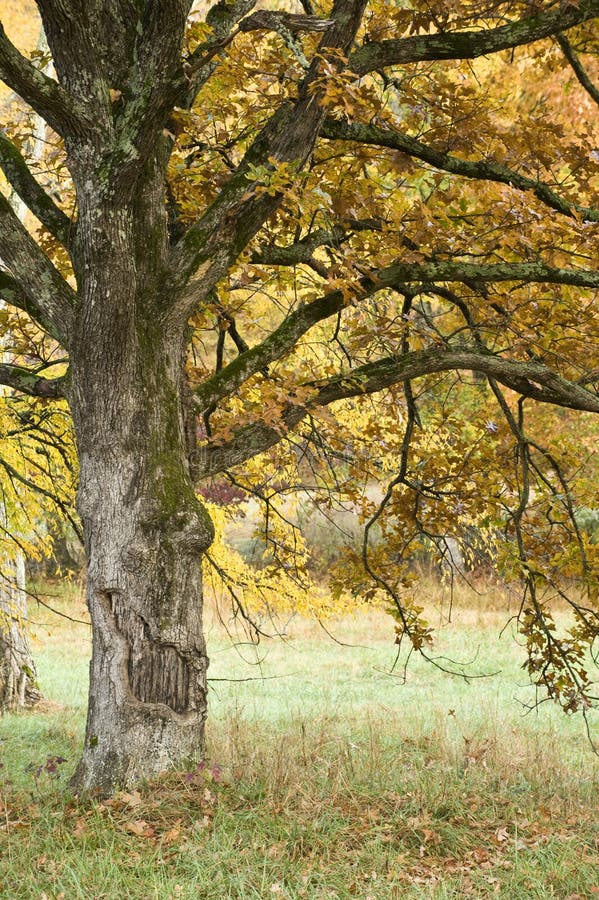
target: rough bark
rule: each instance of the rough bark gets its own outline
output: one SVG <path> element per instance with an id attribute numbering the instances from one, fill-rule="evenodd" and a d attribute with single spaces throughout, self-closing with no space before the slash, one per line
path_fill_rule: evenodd
<path id="1" fill-rule="evenodd" d="M 15 561 L 5 559 L 2 564 L 2 571 L 0 579 L 0 713 L 34 705 L 42 698 L 36 682 L 36 669 L 23 623 L 26 610 L 24 559 L 20 553 Z"/>
<path id="2" fill-rule="evenodd" d="M 188 473 L 179 396 L 180 358 L 172 359 L 157 335 L 127 334 L 120 341 L 112 328 L 105 343 L 114 347 L 111 365 L 109 347 L 84 349 L 73 362 L 77 386 L 70 398 L 80 447 L 81 477 L 78 504 L 84 527 L 87 557 L 87 597 L 93 625 L 93 650 L 90 699 L 84 753 L 73 782 L 77 788 L 91 787 L 104 791 L 156 774 L 182 759 L 200 754 L 206 708 L 205 678 L 207 663 L 202 627 L 201 554 L 212 538 L 211 523 L 193 493 Z"/>
<path id="3" fill-rule="evenodd" d="M 184 323 L 176 334 L 163 328 L 157 282 L 164 249 L 164 194 L 159 165 L 148 165 L 139 198 L 126 203 L 91 192 L 81 204 L 78 228 L 80 242 L 80 306 L 71 356 L 72 386 L 69 396 L 77 437 L 81 473 L 78 506 L 83 523 L 87 556 L 87 598 L 94 629 L 90 700 L 84 754 L 73 782 L 78 789 L 92 787 L 104 792 L 160 772 L 182 759 L 200 754 L 206 708 L 205 676 L 207 661 L 202 630 L 201 555 L 212 539 L 212 524 L 195 496 L 189 475 L 182 405 Z"/>

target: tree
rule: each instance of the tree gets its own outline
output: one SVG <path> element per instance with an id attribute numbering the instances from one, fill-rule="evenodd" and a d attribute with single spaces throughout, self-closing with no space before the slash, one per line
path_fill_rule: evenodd
<path id="1" fill-rule="evenodd" d="M 77 504 L 87 551 L 87 595 L 93 626 L 90 700 L 84 752 L 74 784 L 107 790 L 159 771 L 201 749 L 206 705 L 206 654 L 203 635 L 200 558 L 209 552 L 214 528 L 195 488 L 223 471 L 244 482 L 256 456 L 300 442 L 299 454 L 328 448 L 352 473 L 351 435 L 334 430 L 349 402 L 357 415 L 371 396 L 382 396 L 387 418 L 397 411 L 389 442 L 398 450 L 395 483 L 408 491 L 395 512 L 405 517 L 409 492 L 426 496 L 426 484 L 409 477 L 411 442 L 441 422 L 433 400 L 422 409 L 412 384 L 440 373 L 473 372 L 487 381 L 516 447 L 517 476 L 505 475 L 506 490 L 520 497 L 510 521 L 531 601 L 523 613 L 542 681 L 555 695 L 586 703 L 580 660 L 555 640 L 535 591 L 539 576 L 526 545 L 531 479 L 546 487 L 562 525 L 574 510 L 568 484 L 554 490 L 554 467 L 524 431 L 524 399 L 597 414 L 599 401 L 588 342 L 598 340 L 593 312 L 599 273 L 590 264 L 598 212 L 589 203 L 596 167 L 586 123 L 569 133 L 546 115 L 525 99 L 539 63 L 568 85 L 581 109 L 597 97 L 584 57 L 599 16 L 598 0 L 559 4 L 420 4 L 398 9 L 387 1 L 337 0 L 322 10 L 306 0 L 303 13 L 252 11 L 253 0 L 221 0 L 200 16 L 190 0 L 139 3 L 132 0 L 37 0 L 58 78 L 44 74 L 0 32 L 0 76 L 55 132 L 54 156 L 72 180 L 72 194 L 63 173 L 62 199 L 45 191 L 10 136 L 1 137 L 0 160 L 5 176 L 41 223 L 36 235 L 27 231 L 0 197 L 0 296 L 28 316 L 69 358 L 68 373 L 50 379 L 12 363 L 2 367 L 2 383 L 29 395 L 67 399 L 75 426 L 80 476 Z M 393 595 L 399 630 L 422 650 L 428 633 L 369 556 L 368 533 L 362 561 L 377 584 Z M 576 652 L 596 634 L 597 612 L 578 605 Z M 462 484 L 474 508 L 476 493 L 454 461 L 443 477 Z M 576 553 L 592 590 L 588 547 L 579 533 Z M 439 484 L 428 492 L 427 509 L 445 496 Z M 380 519 L 393 493 L 393 482 L 371 520 Z M 536 639 L 540 633 L 551 651 L 546 666 Z M 507 121 L 499 105 L 509 100 L 513 113 Z M 516 74 L 524 88 L 514 96 Z"/>

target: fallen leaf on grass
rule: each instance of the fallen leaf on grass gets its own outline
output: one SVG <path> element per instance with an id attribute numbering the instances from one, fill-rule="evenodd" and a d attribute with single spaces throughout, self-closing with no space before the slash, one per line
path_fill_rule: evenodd
<path id="1" fill-rule="evenodd" d="M 87 833 L 87 824 L 83 817 L 79 817 L 76 822 L 74 827 L 72 833 L 74 837 L 81 837 Z"/>
<path id="2" fill-rule="evenodd" d="M 139 837 L 152 837 L 155 833 L 154 829 L 144 820 L 136 820 L 125 823 L 124 828 L 125 831 Z"/>
<path id="3" fill-rule="evenodd" d="M 163 841 L 167 844 L 173 843 L 178 840 L 181 834 L 181 829 L 177 827 L 173 827 L 166 832 L 163 836 Z"/>

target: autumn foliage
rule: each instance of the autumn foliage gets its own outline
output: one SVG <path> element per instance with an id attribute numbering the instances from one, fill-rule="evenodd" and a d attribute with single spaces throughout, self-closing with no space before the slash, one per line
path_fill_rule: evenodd
<path id="1" fill-rule="evenodd" d="M 63 395 L 74 409 L 86 392 L 76 381 L 90 359 L 76 345 L 100 307 L 109 327 L 122 315 L 153 391 L 164 374 L 143 343 L 186 332 L 183 386 L 174 378 L 176 428 L 185 429 L 186 465 L 178 477 L 208 500 L 217 537 L 203 555 L 207 577 L 221 582 L 247 621 L 266 609 L 294 609 L 319 615 L 383 603 L 393 616 L 396 642 L 433 659 L 433 633 L 415 566 L 424 559 L 451 580 L 456 569 L 492 568 L 522 593 L 518 624 L 531 680 L 567 711 L 587 710 L 593 699 L 588 661 L 599 631 L 597 533 L 588 524 L 596 507 L 598 385 L 597 246 L 599 159 L 597 35 L 599 8 L 595 0 L 553 2 L 344 2 L 253 12 L 249 0 L 221 1 L 207 11 L 178 2 L 159 47 L 151 14 L 121 38 L 135 48 L 130 69 L 98 50 L 99 99 L 86 99 L 80 58 L 62 42 L 56 3 L 41 4 L 60 82 L 37 80 L 0 31 L 0 76 L 48 120 L 47 153 L 37 166 L 26 168 L 28 113 L 17 102 L 0 139 L 0 167 L 35 215 L 36 252 L 0 205 L 0 294 L 11 306 L 2 323 L 8 362 L 2 380 L 13 390 L 34 395 L 31 441 L 52 427 L 47 454 L 69 469 L 70 451 L 61 448 Z M 348 511 L 361 525 L 361 538 L 351 535 L 323 586 L 311 578 L 310 553 L 301 526 L 311 506 L 335 526 Z M 247 508 L 238 498 L 253 498 L 261 510 L 261 560 L 250 564 L 224 540 L 228 523 Z M 92 179 L 106 230 L 123 216 L 138 228 L 123 251 L 116 225 L 109 253 L 90 225 L 83 147 L 100 155 Z M 170 462 L 157 465 L 146 447 L 138 481 L 167 495 Z M 121 285 L 108 282 L 112 262 L 131 277 L 131 292 L 114 302 Z M 46 463 L 39 474 L 24 470 L 20 482 L 38 481 L 48 497 Z M 79 431 L 94 449 L 87 418 L 74 414 Z M 79 364 L 66 370 L 68 344 L 80 353 Z M 4 399 L 4 416 L 19 415 L 13 396 Z M 138 381 L 139 409 L 149 406 Z M 97 132 L 98 109 L 108 125 Z M 556 625 L 555 606 L 568 612 Z"/>

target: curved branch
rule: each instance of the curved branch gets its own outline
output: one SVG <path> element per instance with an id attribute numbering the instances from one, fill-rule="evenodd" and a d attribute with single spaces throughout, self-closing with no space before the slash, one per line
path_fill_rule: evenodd
<path id="1" fill-rule="evenodd" d="M 59 208 L 39 184 L 32 174 L 25 160 L 14 143 L 0 129 L 0 167 L 13 189 L 30 210 L 57 240 L 61 242 L 64 246 L 68 246 L 72 227 L 72 223 L 68 216 Z"/>
<path id="2" fill-rule="evenodd" d="M 599 14 L 599 0 L 580 0 L 580 2 L 558 5 L 553 9 L 492 29 L 478 31 L 450 32 L 412 36 L 399 39 L 366 43 L 349 56 L 349 67 L 358 74 L 363 75 L 371 71 L 400 64 L 430 60 L 444 60 L 471 59 L 541 40 L 589 20 Z"/>
<path id="3" fill-rule="evenodd" d="M 72 99 L 59 83 L 39 70 L 25 57 L 21 54 L 8 38 L 0 21 L 0 78 L 32 107 L 57 133 L 63 136 L 74 126 L 78 126 L 80 121 Z"/>
<path id="4" fill-rule="evenodd" d="M 475 371 L 495 379 L 523 396 L 539 401 L 578 410 L 599 413 L 599 396 L 576 383 L 563 378 L 543 363 L 533 360 L 524 362 L 508 359 L 488 353 L 466 350 L 424 350 L 387 358 L 361 366 L 346 376 L 329 379 L 324 386 L 319 387 L 314 405 L 325 405 L 340 399 L 377 392 L 398 382 L 438 372 L 457 370 Z"/>
<path id="5" fill-rule="evenodd" d="M 588 208 L 566 200 L 551 189 L 548 185 L 520 174 L 498 163 L 482 161 L 473 162 L 434 149 L 413 137 L 371 125 L 346 122 L 328 117 L 325 121 L 321 133 L 322 137 L 332 140 L 345 140 L 394 149 L 428 163 L 437 169 L 469 178 L 505 184 L 523 191 L 532 191 L 539 200 L 549 207 L 565 215 L 572 217 L 579 217 L 588 222 L 599 222 L 599 209 Z"/>
<path id="6" fill-rule="evenodd" d="M 556 36 L 557 41 L 563 53 L 575 74 L 579 82 L 591 97 L 595 103 L 599 105 L 599 89 L 592 82 L 569 41 L 563 34 L 559 33 Z"/>
<path id="7" fill-rule="evenodd" d="M 398 263 L 389 266 L 371 276 L 373 280 L 378 280 L 379 287 L 390 287 L 400 283 L 452 281 L 467 283 L 472 282 L 502 282 L 549 283 L 570 285 L 594 289 L 599 287 L 599 270 L 563 269 L 546 265 L 541 262 L 517 263 L 491 263 L 487 264 L 465 263 L 439 260 L 417 265 Z"/>
<path id="8" fill-rule="evenodd" d="M 9 269 L 18 285 L 18 290 L 14 291 L 14 282 L 8 283 L 3 272 L 4 285 L 3 296 L 7 301 L 31 314 L 45 330 L 59 341 L 63 346 L 68 347 L 73 321 L 76 295 L 16 216 L 6 198 L 0 194 L 0 257 Z"/>
<path id="9" fill-rule="evenodd" d="M 27 395 L 38 397 L 56 399 L 64 397 L 64 377 L 53 379 L 47 379 L 26 368 L 9 364 L 0 364 L 0 383 Z"/>
<path id="10" fill-rule="evenodd" d="M 478 351 L 429 350 L 410 352 L 376 361 L 359 367 L 349 373 L 309 385 L 314 391 L 312 398 L 302 405 L 289 404 L 283 412 L 278 427 L 260 421 L 238 428 L 232 439 L 220 445 L 208 446 L 197 450 L 198 470 L 201 476 L 212 475 L 239 464 L 278 443 L 314 409 L 343 399 L 375 393 L 399 383 L 440 372 L 465 370 L 480 372 L 522 395 L 537 401 L 584 411 L 599 413 L 599 396 L 587 390 L 578 383 L 567 380 L 542 363 L 534 361 L 524 362 L 507 359 Z"/>
<path id="11" fill-rule="evenodd" d="M 439 261 L 418 265 L 398 263 L 364 276 L 352 286 L 348 286 L 357 299 L 363 300 L 382 289 L 409 283 L 431 283 L 449 281 L 468 283 L 514 281 L 567 284 L 599 289 L 599 271 L 567 270 L 546 266 L 540 263 L 523 263 L 476 264 Z M 348 304 L 347 295 L 339 289 L 324 295 L 292 313 L 260 344 L 243 353 L 194 390 L 194 401 L 201 412 L 235 391 L 253 375 L 291 350 L 302 336 L 316 324 L 340 312 Z"/>
<path id="12" fill-rule="evenodd" d="M 7 271 L 0 269 L 0 300 L 8 305 L 24 311 L 32 315 L 37 318 L 36 314 L 31 308 L 30 302 L 18 283 Z"/>

